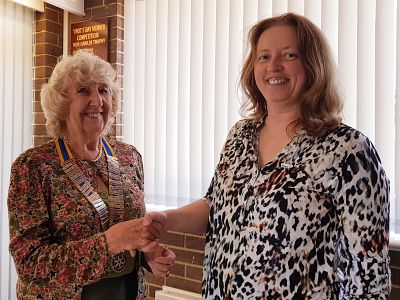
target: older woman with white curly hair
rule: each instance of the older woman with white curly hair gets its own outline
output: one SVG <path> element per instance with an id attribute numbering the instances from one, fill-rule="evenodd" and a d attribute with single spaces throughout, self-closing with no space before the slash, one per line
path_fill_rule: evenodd
<path id="1" fill-rule="evenodd" d="M 162 247 L 158 240 L 161 229 L 143 230 L 144 200 L 142 157 L 135 147 L 105 137 L 120 106 L 120 90 L 116 80 L 116 72 L 109 63 L 92 54 L 79 52 L 58 62 L 47 84 L 42 85 L 41 102 L 46 119 L 47 132 L 55 139 L 42 145 L 29 149 L 18 157 L 12 166 L 8 200 L 10 235 L 10 252 L 14 260 L 18 275 L 17 294 L 19 299 L 142 299 L 145 295 L 145 284 L 143 278 L 143 265 L 153 272 L 155 276 L 166 277 L 176 257 L 170 250 Z"/>

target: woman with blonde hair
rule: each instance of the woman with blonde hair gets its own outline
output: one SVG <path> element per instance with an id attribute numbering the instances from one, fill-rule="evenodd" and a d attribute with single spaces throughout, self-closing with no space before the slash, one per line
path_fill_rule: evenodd
<path id="1" fill-rule="evenodd" d="M 389 182 L 376 151 L 369 139 L 357 130 L 341 123 L 342 102 L 336 85 L 334 66 L 327 43 L 321 31 L 305 17 L 290 13 L 259 21 L 249 32 L 250 52 L 242 68 L 241 83 L 248 100 L 242 108 L 251 114 L 236 124 L 229 133 L 209 188 L 204 198 L 179 209 L 145 215 L 145 225 L 149 227 L 161 225 L 164 229 L 206 233 L 206 243 L 202 292 L 205 299 L 387 299 L 390 291 L 390 274 L 388 252 L 389 222 Z"/>
<path id="2" fill-rule="evenodd" d="M 143 265 L 156 275 L 165 278 L 176 257 L 171 251 L 160 246 L 157 239 L 161 228 L 143 231 L 144 204 L 143 169 L 141 156 L 135 147 L 106 137 L 108 131 L 119 108 L 120 91 L 116 81 L 116 73 L 109 63 L 92 54 L 79 52 L 58 62 L 47 84 L 43 85 L 41 92 L 41 101 L 46 120 L 46 128 L 54 140 L 28 150 L 17 158 L 12 166 L 8 200 L 10 235 L 10 252 L 14 260 L 18 275 L 17 290 L 18 299 L 142 299 L 145 295 L 145 285 L 143 277 Z"/>

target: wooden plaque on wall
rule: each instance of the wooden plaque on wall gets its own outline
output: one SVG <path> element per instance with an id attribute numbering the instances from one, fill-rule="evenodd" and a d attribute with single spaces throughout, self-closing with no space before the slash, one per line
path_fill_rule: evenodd
<path id="1" fill-rule="evenodd" d="M 81 49 L 92 53 L 96 55 L 105 60 L 108 60 L 108 18 L 99 19 L 90 21 L 85 21 L 71 24 L 70 29 L 70 54 L 74 54 L 76 52 Z"/>

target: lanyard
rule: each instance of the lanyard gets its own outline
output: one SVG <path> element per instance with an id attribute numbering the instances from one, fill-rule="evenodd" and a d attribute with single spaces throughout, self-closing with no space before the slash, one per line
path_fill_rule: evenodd
<path id="1" fill-rule="evenodd" d="M 103 136 L 101 139 L 102 148 L 99 150 L 106 152 L 109 178 L 109 200 L 110 212 L 103 200 L 94 189 L 77 164 L 68 144 L 60 137 L 54 140 L 62 167 L 65 173 L 79 190 L 88 200 L 96 210 L 100 218 L 103 230 L 107 229 L 109 225 L 120 222 L 124 220 L 124 209 L 123 194 L 120 170 L 118 161 L 116 157 L 113 149 L 107 140 Z"/>

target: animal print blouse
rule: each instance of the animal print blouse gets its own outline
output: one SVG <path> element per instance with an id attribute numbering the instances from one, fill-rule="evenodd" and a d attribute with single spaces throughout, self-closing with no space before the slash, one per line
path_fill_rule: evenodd
<path id="1" fill-rule="evenodd" d="M 18 299 L 81 299 L 82 286 L 96 282 L 104 276 L 109 268 L 110 258 L 104 233 L 102 232 L 100 219 L 95 209 L 73 184 L 63 171 L 53 141 L 28 150 L 17 158 L 12 167 L 8 201 L 10 236 L 10 252 L 14 260 L 18 275 L 17 290 Z M 143 185 L 143 170 L 141 156 L 134 147 L 120 142 L 110 141 L 119 161 L 122 179 L 125 208 L 125 216 L 130 219 L 143 216 L 145 211 Z M 108 187 L 108 175 L 106 158 L 104 154 L 98 162 L 88 161 L 75 157 L 78 164 L 88 179 L 99 176 Z M 139 277 L 142 272 L 138 269 Z"/>
<path id="2" fill-rule="evenodd" d="M 258 162 L 258 135 L 264 121 L 241 120 L 233 127 L 227 139 L 212 181 L 206 196 L 210 209 L 209 225 L 206 237 L 205 270 L 203 277 L 203 297 L 207 299 L 342 299 L 387 299 L 390 291 L 390 274 L 388 252 L 389 184 L 376 150 L 368 138 L 349 126 L 341 125 L 324 136 L 317 138 L 302 133 L 294 138 L 280 153 L 277 158 L 260 168 Z"/>

